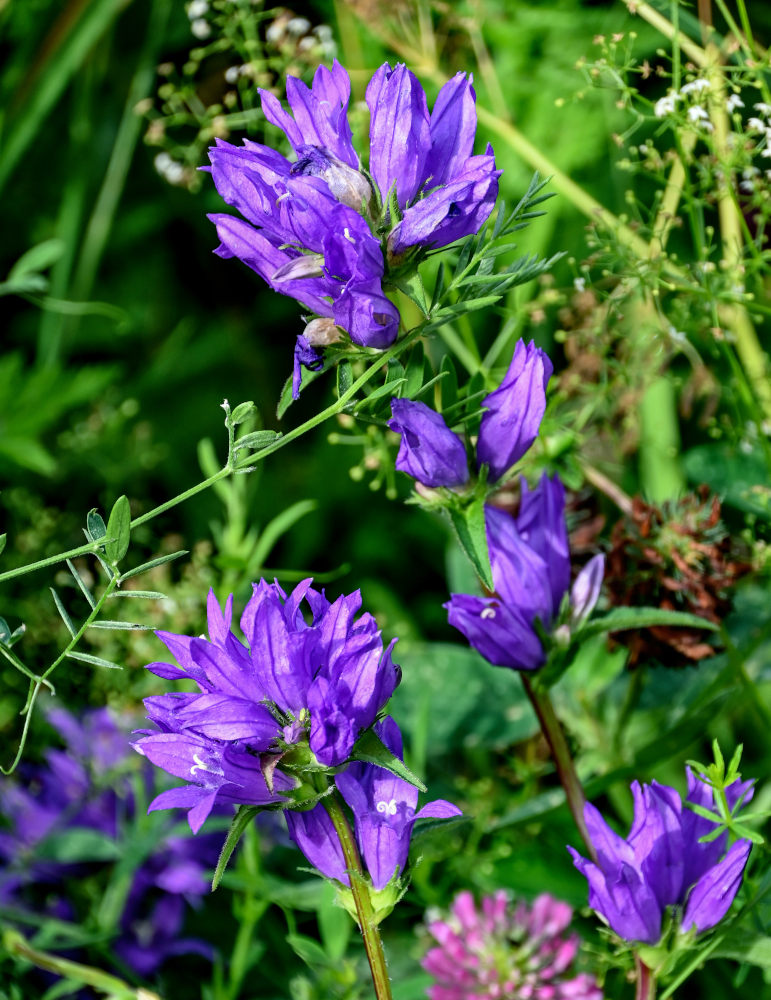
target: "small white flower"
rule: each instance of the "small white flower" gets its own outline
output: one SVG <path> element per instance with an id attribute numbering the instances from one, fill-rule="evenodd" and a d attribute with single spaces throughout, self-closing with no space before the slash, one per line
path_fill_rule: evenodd
<path id="1" fill-rule="evenodd" d="M 586 287 L 586 279 L 583 277 L 576 277 L 573 282 L 575 290 L 579 292 L 584 292 Z"/>
<path id="2" fill-rule="evenodd" d="M 331 27 L 326 24 L 319 24 L 313 29 L 313 33 L 323 42 L 330 42 L 333 38 L 333 32 Z"/>
<path id="3" fill-rule="evenodd" d="M 768 117 L 771 116 L 771 105 L 763 102 L 758 102 L 753 105 L 753 108 Z"/>
<path id="4" fill-rule="evenodd" d="M 731 112 L 739 108 L 743 108 L 745 106 L 738 94 L 731 94 L 726 101 L 726 106 L 728 111 Z"/>
<path id="5" fill-rule="evenodd" d="M 746 180 L 750 180 L 758 175 L 760 172 L 759 168 L 751 165 L 742 170 L 742 177 Z"/>
<path id="6" fill-rule="evenodd" d="M 299 37 L 308 33 L 311 28 L 311 23 L 306 18 L 300 17 L 294 17 L 286 25 L 288 32 L 295 37 Z"/>
<path id="7" fill-rule="evenodd" d="M 662 118 L 674 112 L 675 108 L 675 104 L 678 98 L 676 94 L 671 93 L 666 96 L 659 99 L 655 104 L 653 109 L 654 115 L 658 118 Z"/>
<path id="8" fill-rule="evenodd" d="M 207 21 L 201 17 L 197 19 L 193 20 L 190 27 L 193 35 L 197 38 L 202 40 L 208 38 L 211 34 L 211 27 Z"/>
<path id="9" fill-rule="evenodd" d="M 202 17 L 208 12 L 209 8 L 208 0 L 193 0 L 187 7 L 187 15 L 190 20 L 194 20 Z"/>
<path id="10" fill-rule="evenodd" d="M 308 35 L 301 38 L 298 44 L 298 49 L 301 51 L 308 51 L 314 48 L 317 43 L 315 39 L 312 36 Z"/>
<path id="11" fill-rule="evenodd" d="M 760 119 L 756 117 L 750 117 L 747 122 L 748 129 L 764 132 L 767 130 L 767 126 L 765 122 Z"/>
<path id="12" fill-rule="evenodd" d="M 742 180 L 739 184 L 740 190 L 746 193 L 752 193 L 755 189 L 755 183 L 751 180 Z"/>
<path id="13" fill-rule="evenodd" d="M 760 156 L 767 158 L 771 157 L 771 145 L 766 145 L 760 152 Z"/>
<path id="14" fill-rule="evenodd" d="M 694 105 L 688 109 L 687 114 L 690 121 L 696 122 L 708 120 L 708 113 L 705 108 L 699 105 Z"/>
<path id="15" fill-rule="evenodd" d="M 285 33 L 285 23 L 281 21 L 275 21 L 266 29 L 266 40 L 271 43 L 274 44 L 280 41 L 283 37 Z"/>
<path id="16" fill-rule="evenodd" d="M 693 93 L 698 93 L 710 87 L 709 81 L 703 78 L 698 78 L 682 86 L 681 91 L 680 90 L 681 95 L 685 95 Z"/>
<path id="17" fill-rule="evenodd" d="M 237 81 L 240 74 L 240 66 L 231 66 L 226 70 L 224 75 L 226 81 L 230 84 L 235 84 Z"/>

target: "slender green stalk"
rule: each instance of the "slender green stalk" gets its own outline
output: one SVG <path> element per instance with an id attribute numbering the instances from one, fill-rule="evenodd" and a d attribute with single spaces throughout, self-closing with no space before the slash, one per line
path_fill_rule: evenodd
<path id="1" fill-rule="evenodd" d="M 386 961 L 378 926 L 375 921 L 368 887 L 364 879 L 363 871 L 355 839 L 340 801 L 339 793 L 336 791 L 322 799 L 339 838 L 350 879 L 351 889 L 370 967 L 377 1000 L 392 1000 L 390 981 L 387 970 Z"/>
<path id="2" fill-rule="evenodd" d="M 631 13 L 640 16 L 671 41 L 677 41 L 680 49 L 698 66 L 702 67 L 706 65 L 708 60 L 705 50 L 680 31 L 665 17 L 648 4 L 637 0 L 622 0 Z"/>
<path id="3" fill-rule="evenodd" d="M 86 986 L 90 986 L 115 1000 L 161 1000 L 159 995 L 142 987 L 137 988 L 100 969 L 67 959 L 35 948 L 17 931 L 9 929 L 3 932 L 2 942 L 3 948 L 7 953 L 23 959 L 41 968 Z"/>
<path id="4" fill-rule="evenodd" d="M 0 573 L 0 583 L 39 569 L 81 556 L 94 553 L 101 547 L 102 543 L 96 542 L 90 542 L 77 547 L 17 568 Z"/>
<path id="5" fill-rule="evenodd" d="M 656 990 L 655 974 L 642 960 L 639 956 L 635 956 L 636 985 L 635 1000 L 655 1000 Z"/>
<path id="6" fill-rule="evenodd" d="M 557 770 L 571 813 L 591 859 L 597 861 L 596 851 L 590 839 L 584 818 L 585 794 L 579 778 L 561 725 L 547 691 L 532 682 L 526 673 L 520 673 L 525 691 L 536 713 L 544 736 L 550 746 Z"/>

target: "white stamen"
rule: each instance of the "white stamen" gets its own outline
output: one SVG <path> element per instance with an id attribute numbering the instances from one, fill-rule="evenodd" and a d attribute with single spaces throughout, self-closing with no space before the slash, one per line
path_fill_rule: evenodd
<path id="1" fill-rule="evenodd" d="M 391 816 L 397 814 L 397 806 L 395 798 L 387 802 L 383 800 L 376 803 L 376 808 L 379 813 Z"/>

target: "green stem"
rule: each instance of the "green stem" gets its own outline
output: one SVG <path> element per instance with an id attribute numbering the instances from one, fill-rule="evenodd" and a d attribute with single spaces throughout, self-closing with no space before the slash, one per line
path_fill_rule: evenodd
<path id="1" fill-rule="evenodd" d="M 17 568 L 0 574 L 0 583 L 42 568 L 80 556 L 94 553 L 101 547 L 100 543 L 90 542 L 75 548 Z"/>
<path id="2" fill-rule="evenodd" d="M 641 960 L 639 956 L 635 956 L 636 986 L 635 1000 L 655 1000 L 656 990 L 656 982 L 654 972 Z"/>
<path id="3" fill-rule="evenodd" d="M 392 1000 L 392 994 L 381 937 L 374 915 L 367 885 L 364 878 L 361 862 L 354 837 L 339 798 L 339 794 L 335 791 L 322 800 L 332 821 L 340 842 L 350 879 L 352 893 L 370 967 L 377 1000 Z"/>
<path id="4" fill-rule="evenodd" d="M 547 691 L 531 681 L 526 673 L 520 674 L 525 691 L 536 713 L 544 736 L 549 744 L 570 811 L 592 861 L 597 861 L 596 851 L 590 839 L 584 818 L 585 794 L 579 778 L 561 725 Z"/>

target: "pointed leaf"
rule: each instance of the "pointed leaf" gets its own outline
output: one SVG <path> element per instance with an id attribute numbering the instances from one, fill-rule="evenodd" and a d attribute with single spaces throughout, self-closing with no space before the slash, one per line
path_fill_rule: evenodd
<path id="1" fill-rule="evenodd" d="M 50 590 L 54 600 L 57 609 L 71 636 L 74 638 L 76 634 L 76 630 L 70 617 L 63 605 L 55 589 L 51 587 Z"/>
<path id="2" fill-rule="evenodd" d="M 350 388 L 353 383 L 353 375 L 351 362 L 343 360 L 337 367 L 337 388 L 338 398 L 342 397 Z"/>
<path id="3" fill-rule="evenodd" d="M 271 444 L 282 435 L 272 430 L 261 430 L 241 436 L 235 443 L 235 448 L 236 452 L 242 449 L 246 448 L 257 451 Z"/>
<path id="4" fill-rule="evenodd" d="M 370 729 L 363 734 L 353 748 L 351 759 L 380 766 L 406 781 L 423 792 L 427 791 L 425 784 L 397 757 L 385 746 L 374 731 Z"/>
<path id="5" fill-rule="evenodd" d="M 212 881 L 212 893 L 218 888 L 228 863 L 241 837 L 251 822 L 259 812 L 259 807 L 241 804 L 232 821 L 225 841 L 221 850 Z"/>
<path id="6" fill-rule="evenodd" d="M 83 581 L 71 560 L 67 559 L 67 565 L 78 586 L 92 609 L 96 607 L 96 601 L 88 588 Z"/>
<path id="7" fill-rule="evenodd" d="M 90 623 L 89 628 L 95 629 L 114 630 L 152 630 L 154 626 L 134 623 L 116 620 L 101 620 Z"/>
<path id="8" fill-rule="evenodd" d="M 450 509 L 449 514 L 459 542 L 465 553 L 472 563 L 483 585 L 491 592 L 495 589 L 491 571 L 486 532 L 484 508 L 484 498 L 480 497 L 467 507 L 462 509 Z"/>
<path id="9" fill-rule="evenodd" d="M 123 582 L 128 579 L 154 568 L 188 554 L 188 550 L 180 550 L 178 551 L 155 558 L 135 568 L 122 573 L 119 578 L 119 582 Z"/>
<path id="10" fill-rule="evenodd" d="M 651 607 L 617 607 L 601 617 L 589 621 L 577 634 L 584 638 L 592 635 L 657 626 L 687 627 L 716 631 L 718 626 L 706 619 L 690 613 Z"/>
<path id="11" fill-rule="evenodd" d="M 234 427 L 244 422 L 253 414 L 258 411 L 255 405 L 251 400 L 237 405 L 227 419 L 229 425 Z"/>
<path id="12" fill-rule="evenodd" d="M 90 654 L 83 653 L 75 651 L 70 651 L 65 654 L 69 658 L 84 662 L 92 665 L 110 669 L 122 670 L 122 667 L 112 662 L 97 656 Z"/>
<path id="13" fill-rule="evenodd" d="M 130 541 L 130 530 L 131 518 L 129 502 L 127 496 L 123 495 L 116 500 L 111 512 L 106 529 L 108 540 L 105 545 L 105 553 L 109 561 L 116 564 L 125 557 Z"/>
<path id="14" fill-rule="evenodd" d="M 107 532 L 106 526 L 103 519 L 95 507 L 87 514 L 87 523 L 86 534 L 90 541 L 97 541 L 106 536 Z"/>
<path id="15" fill-rule="evenodd" d="M 424 286 L 419 273 L 416 271 L 411 274 L 395 281 L 394 283 L 399 290 L 415 303 L 424 315 L 428 315 L 429 309 Z"/>
<path id="16" fill-rule="evenodd" d="M 0 553 L 1 555 L 6 546 L 7 538 L 7 533 L 2 533 L 4 534 L 0 534 Z"/>
<path id="17" fill-rule="evenodd" d="M 115 591 L 108 595 L 108 599 L 117 598 L 136 598 L 152 600 L 166 600 L 168 596 L 160 592 L 153 591 L 127 590 L 125 591 Z"/>

